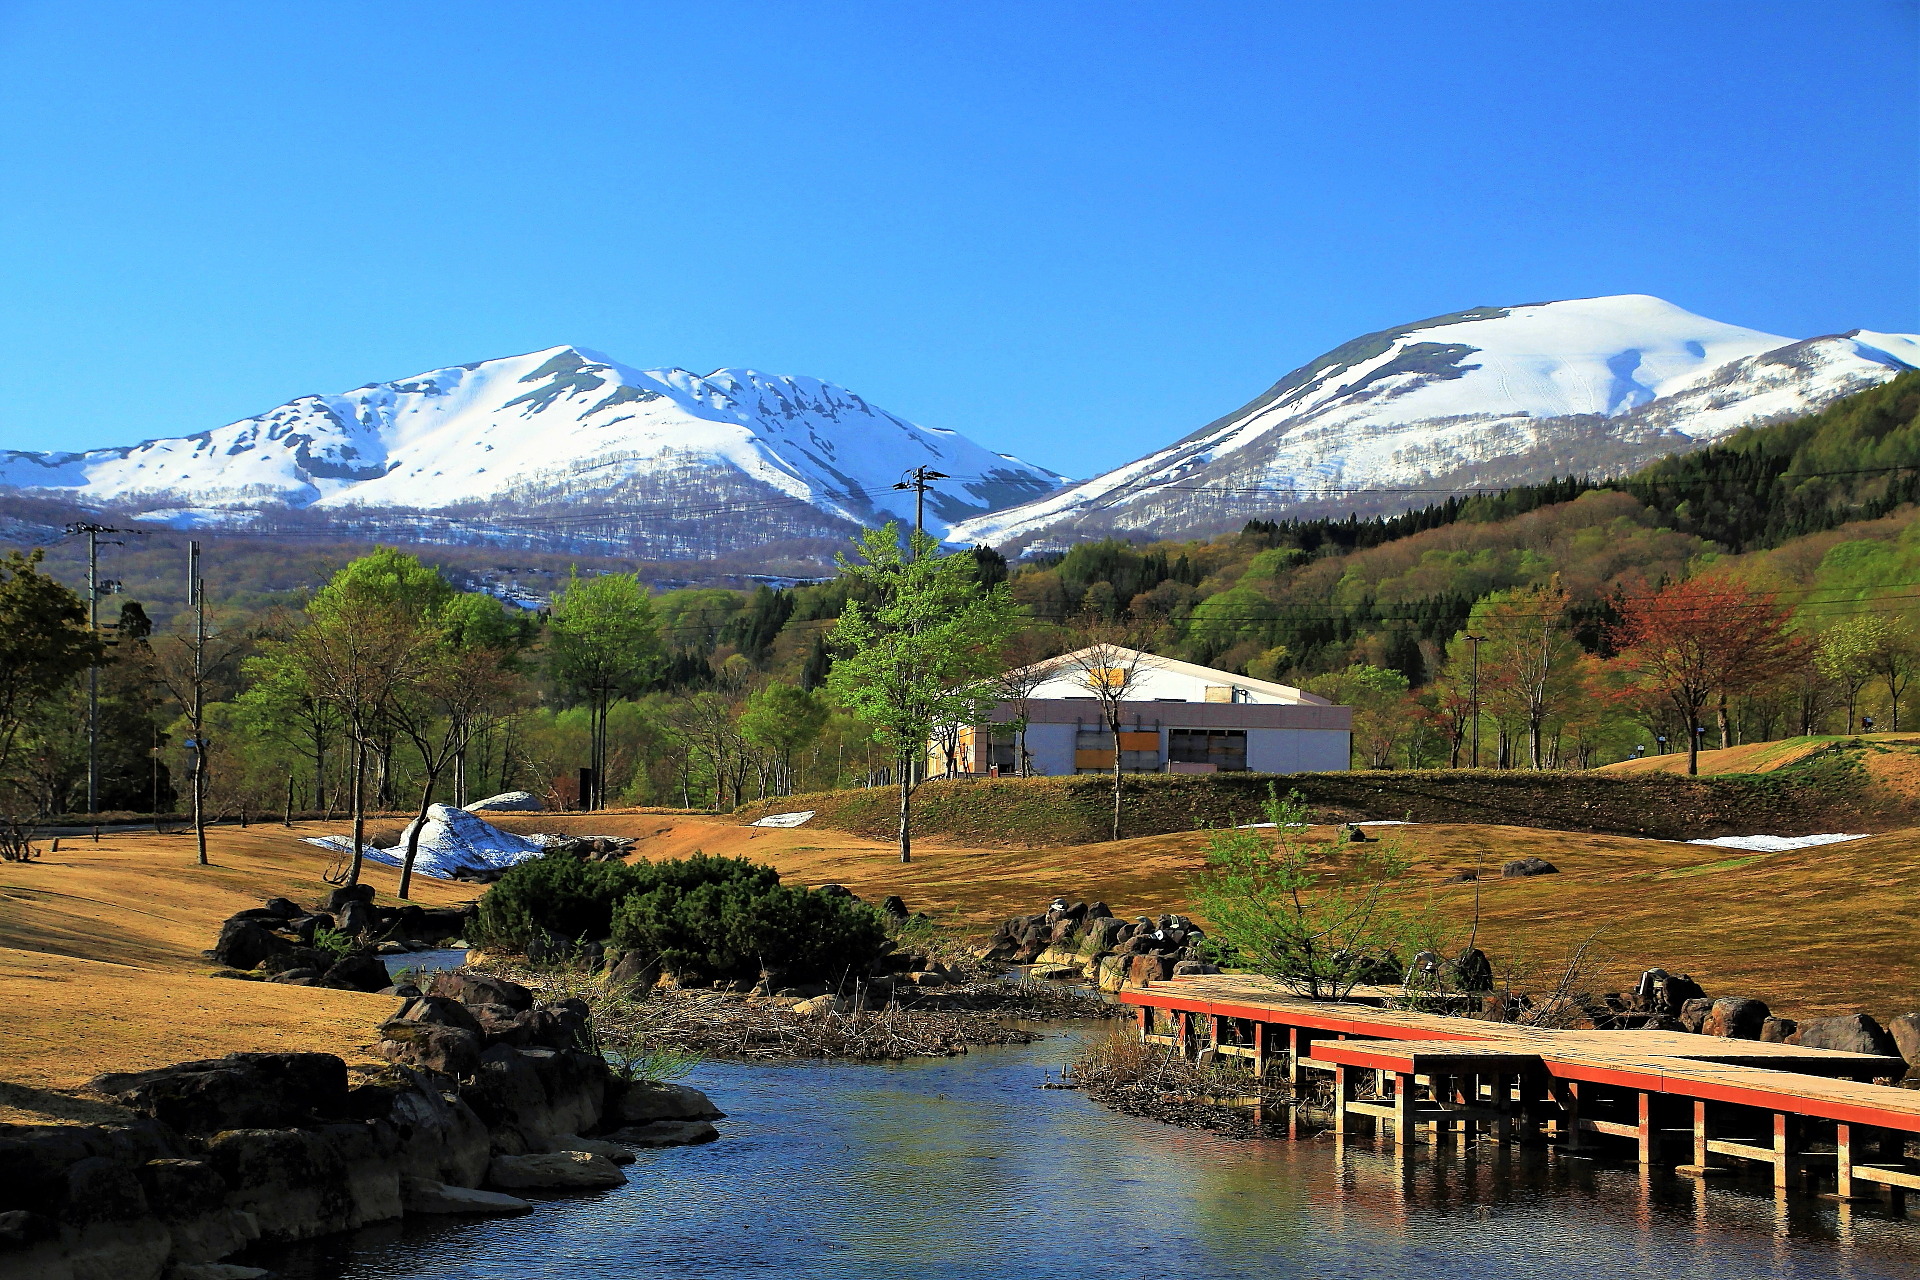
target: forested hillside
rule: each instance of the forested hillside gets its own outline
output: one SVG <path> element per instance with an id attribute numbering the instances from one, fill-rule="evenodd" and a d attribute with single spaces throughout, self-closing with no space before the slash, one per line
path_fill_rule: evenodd
<path id="1" fill-rule="evenodd" d="M 999 658 L 1011 666 L 1101 638 L 1319 691 L 1358 708 L 1354 763 L 1374 767 L 1584 767 L 1647 752 L 1817 732 L 1900 727 L 1920 659 L 1920 374 L 1910 374 L 1803 419 L 1740 433 L 1722 444 L 1604 483 L 1577 478 L 1446 501 L 1390 519 L 1251 522 L 1232 535 L 1187 542 L 1093 542 L 1011 564 L 987 547 L 959 551 L 978 590 L 1006 583 L 1019 619 Z M 210 538 L 203 568 L 214 604 L 205 725 L 211 805 L 222 813 L 282 807 L 343 809 L 352 753 L 339 711 L 290 674 L 288 654 L 325 620 L 312 606 L 323 583 L 337 596 L 382 563 L 420 590 L 420 616 L 485 617 L 502 671 L 498 698 L 441 784 L 451 796 L 523 787 L 576 803 L 578 769 L 599 759 L 608 803 L 730 805 L 767 795 L 887 781 L 893 758 L 826 690 L 851 579 L 747 590 L 662 583 L 659 566 L 591 561 L 572 580 L 558 557 L 518 556 L 547 581 L 547 607 L 515 611 L 487 601 L 484 553 L 428 547 L 347 563 L 364 549 L 322 544 L 293 553 Z M 140 810 L 172 803 L 189 766 L 181 678 L 189 644 L 174 548 L 153 538 L 110 548 L 108 572 L 133 588 L 101 612 L 120 621 L 103 691 L 103 807 Z M 9 728 L 10 811 L 71 812 L 85 795 L 81 682 L 69 674 L 35 689 Z M 618 679 L 590 681 L 568 657 L 567 618 L 604 596 L 639 656 Z M 412 803 L 426 760 L 403 732 L 375 725 L 367 783 L 376 806 Z M 81 582 L 71 540 L 43 567 L 73 587 Z M 23 601 L 43 586 L 17 561 Z"/>

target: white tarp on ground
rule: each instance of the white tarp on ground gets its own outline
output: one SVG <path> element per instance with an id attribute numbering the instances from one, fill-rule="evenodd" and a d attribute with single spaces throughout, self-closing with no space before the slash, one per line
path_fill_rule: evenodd
<path id="1" fill-rule="evenodd" d="M 452 878 L 462 872 L 499 871 L 542 854 L 553 837 L 541 835 L 523 836 L 510 833 L 463 809 L 437 804 L 429 808 L 414 865 L 414 872 L 438 878 Z M 365 859 L 394 866 L 403 864 L 410 823 L 393 848 L 365 847 Z M 308 842 L 335 850 L 352 850 L 350 835 L 308 838 Z"/>
<path id="2" fill-rule="evenodd" d="M 509 791 L 470 803 L 464 807 L 470 812 L 476 813 L 497 812 L 542 812 L 545 806 L 539 797 L 528 791 Z"/>
<path id="3" fill-rule="evenodd" d="M 1688 841 L 1688 844 L 1770 853 L 1837 843 L 1866 838 L 1867 834 L 1842 834 L 1837 833 L 1789 837 L 1764 835 L 1723 837 Z"/>
<path id="4" fill-rule="evenodd" d="M 770 815 L 754 821 L 748 825 L 758 827 L 774 827 L 789 828 L 801 826 L 815 815 L 815 811 L 798 811 L 796 812 Z"/>

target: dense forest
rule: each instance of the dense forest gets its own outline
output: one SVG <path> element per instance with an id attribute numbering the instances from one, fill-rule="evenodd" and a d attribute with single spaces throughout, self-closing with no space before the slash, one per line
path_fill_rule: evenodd
<path id="1" fill-rule="evenodd" d="M 1104 639 L 1332 695 L 1357 707 L 1356 765 L 1582 767 L 1656 750 L 1900 723 L 1920 649 L 1913 626 L 1920 593 L 1920 374 L 1909 374 L 1802 419 L 1751 430 L 1616 479 L 1571 478 L 1448 501 L 1378 520 L 1254 520 L 1234 534 L 1190 542 L 1090 542 L 1009 562 L 987 547 L 954 552 L 983 593 L 1005 584 L 1020 621 L 996 659 L 1011 666 Z M 520 788 L 580 804 L 579 770 L 597 761 L 605 803 L 727 806 L 768 793 L 886 782 L 894 765 L 866 725 L 830 694 L 836 622 L 861 589 L 858 577 L 748 588 L 672 584 L 665 566 L 520 557 L 553 587 L 515 608 L 492 598 L 484 548 L 380 551 L 389 572 L 435 598 L 463 598 L 511 675 L 444 777 L 449 798 Z M 323 620 L 315 607 L 368 571 L 366 549 L 312 542 L 290 549 L 209 537 L 204 569 L 210 603 L 198 734 L 180 674 L 195 622 L 173 577 L 178 540 L 128 535 L 103 558 L 128 588 L 102 609 L 108 658 L 100 673 L 101 809 L 146 811 L 176 804 L 192 740 L 206 749 L 209 801 L 219 812 L 344 809 L 355 763 L 337 707 L 316 704 L 286 679 L 286 654 Z M 85 803 L 84 681 L 69 675 L 23 697 L 5 756 L 14 812 L 77 812 Z M 627 677 L 595 685 L 565 658 L 566 615 L 598 592 L 640 618 L 646 656 Z M 375 807 L 407 806 L 432 751 L 382 728 L 364 768 Z M 1700 652 L 1684 698 L 1651 674 L 1652 653 L 1682 631 L 1747 657 L 1708 679 Z M 9 570 L 82 584 L 71 540 L 35 568 L 21 558 Z"/>

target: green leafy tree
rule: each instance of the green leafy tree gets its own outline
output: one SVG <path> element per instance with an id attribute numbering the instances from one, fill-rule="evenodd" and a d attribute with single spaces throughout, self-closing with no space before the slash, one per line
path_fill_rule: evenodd
<path id="1" fill-rule="evenodd" d="M 1584 692 L 1580 663 L 1581 649 L 1566 630 L 1565 619 L 1570 600 L 1557 583 L 1493 593 L 1474 606 L 1467 632 L 1485 637 L 1481 659 L 1482 702 L 1491 702 L 1505 723 L 1523 727 L 1528 738 L 1530 766 L 1536 770 L 1544 767 L 1543 736 L 1548 720 L 1564 714 Z"/>
<path id="2" fill-rule="evenodd" d="M 15 750 L 23 733 L 70 682 L 104 658 L 104 644 L 88 629 L 86 607 L 69 588 L 40 570 L 44 554 L 37 549 L 28 555 L 13 551 L 0 561 L 0 784 L 12 784 Z"/>
<path id="3" fill-rule="evenodd" d="M 1874 657 L 1881 644 L 1889 625 L 1885 618 L 1872 614 L 1861 614 L 1840 620 L 1821 634 L 1815 646 L 1815 664 L 1819 672 L 1834 684 L 1842 699 L 1846 712 L 1848 734 L 1854 733 L 1861 690 L 1874 678 Z"/>
<path id="4" fill-rule="evenodd" d="M 1417 710 L 1408 700 L 1409 683 L 1405 674 L 1393 669 L 1356 662 L 1341 671 L 1320 676 L 1309 682 L 1309 690 L 1354 709 L 1354 740 L 1365 753 L 1370 768 L 1389 767 L 1394 747 Z"/>
<path id="5" fill-rule="evenodd" d="M 666 666 L 666 654 L 654 608 L 646 587 L 632 574 L 609 574 L 581 579 L 576 570 L 555 600 L 550 623 L 552 664 L 554 679 L 587 702 L 591 713 L 590 766 L 594 794 L 581 797 L 583 807 L 598 808 L 605 806 L 608 708 L 616 699 L 635 696 L 653 682 Z"/>
<path id="6" fill-rule="evenodd" d="M 749 743 L 771 753 L 778 763 L 781 794 L 791 794 L 793 789 L 793 756 L 818 738 L 830 711 L 822 697 L 797 687 L 777 682 L 765 686 L 750 696 L 738 722 L 739 734 Z"/>
<path id="7" fill-rule="evenodd" d="M 983 722 L 997 701 L 997 691 L 981 682 L 998 670 L 1000 650 L 1015 624 L 1014 604 L 1005 582 L 982 589 L 972 555 L 938 556 L 936 539 L 916 532 L 903 553 L 898 528 L 891 521 L 881 529 L 866 531 L 858 541 L 862 563 L 839 557 L 842 576 L 852 580 L 857 597 L 848 601 L 832 633 L 842 654 L 828 677 L 833 697 L 870 725 L 897 762 L 899 860 L 911 862 L 911 798 L 915 783 L 915 764 L 939 725 Z"/>
<path id="8" fill-rule="evenodd" d="M 1312 838 L 1307 804 L 1297 792 L 1281 798 L 1272 788 L 1263 807 L 1268 827 L 1215 830 L 1209 833 L 1206 870 L 1190 882 L 1190 897 L 1197 914 L 1209 923 L 1208 940 L 1218 954 L 1271 977 L 1311 1000 L 1339 1000 L 1361 983 L 1400 980 L 1403 961 L 1438 937 L 1437 927 L 1427 913 L 1406 910 L 1398 896 L 1411 862 L 1393 839 L 1356 845 L 1344 826 L 1325 842 Z"/>

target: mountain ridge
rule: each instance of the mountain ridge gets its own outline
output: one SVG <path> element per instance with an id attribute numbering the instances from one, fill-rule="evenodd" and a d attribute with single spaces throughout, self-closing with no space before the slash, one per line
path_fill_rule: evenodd
<path id="1" fill-rule="evenodd" d="M 1008 551 L 1057 550 L 1084 538 L 1110 536 L 1178 537 L 1222 531 L 1247 518 L 1383 512 L 1420 504 L 1418 494 L 1536 482 L 1560 473 L 1617 474 L 1672 453 L 1701 446 L 1740 428 L 1804 413 L 1920 365 L 1920 338 L 1865 331 L 1797 340 L 1709 320 L 1647 294 L 1456 311 L 1354 338 L 1292 371 L 1242 407 L 1132 462 L 1024 504 L 963 522 L 950 533 L 956 541 L 985 541 Z"/>

